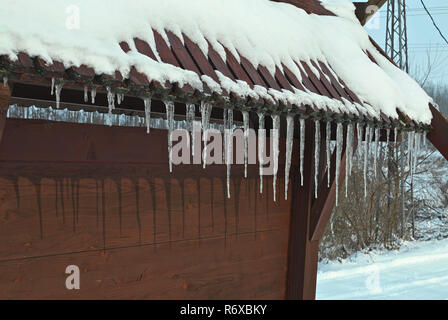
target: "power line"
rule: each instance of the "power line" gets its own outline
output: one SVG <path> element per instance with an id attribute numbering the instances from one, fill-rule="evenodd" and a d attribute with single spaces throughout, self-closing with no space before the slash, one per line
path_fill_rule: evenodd
<path id="1" fill-rule="evenodd" d="M 423 0 L 420 0 L 421 3 L 426 12 L 432 20 L 433 24 L 438 31 L 441 36 L 448 45 L 448 41 L 443 34 L 439 28 L 431 14 L 428 10 Z"/>

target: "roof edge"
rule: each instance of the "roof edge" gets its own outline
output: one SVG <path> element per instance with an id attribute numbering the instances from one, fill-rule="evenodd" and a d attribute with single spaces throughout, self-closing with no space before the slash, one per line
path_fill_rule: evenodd
<path id="1" fill-rule="evenodd" d="M 356 8 L 355 13 L 357 17 L 362 25 L 365 25 L 368 21 L 387 1 L 388 0 L 370 0 L 367 2 L 353 2 Z"/>

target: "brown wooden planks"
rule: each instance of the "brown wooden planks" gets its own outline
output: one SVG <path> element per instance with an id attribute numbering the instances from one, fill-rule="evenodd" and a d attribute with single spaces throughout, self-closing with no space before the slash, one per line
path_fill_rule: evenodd
<path id="1" fill-rule="evenodd" d="M 284 65 L 282 65 L 285 73 L 285 75 L 290 83 L 296 88 L 303 91 L 306 91 L 302 84 L 298 79 L 295 74 Z"/>
<path id="2" fill-rule="evenodd" d="M 201 73 L 199 69 L 184 46 L 179 38 L 171 32 L 170 31 L 166 31 L 166 33 L 170 42 L 172 50 L 180 63 L 182 68 L 188 70 L 192 71 L 199 75 L 200 77 Z"/>
<path id="3" fill-rule="evenodd" d="M 219 80 L 212 66 L 199 47 L 199 46 L 184 34 L 183 35 L 185 45 L 191 55 L 191 56 L 198 66 L 202 74 L 206 75 L 210 77 L 218 83 L 219 83 Z"/>
<path id="4" fill-rule="evenodd" d="M 284 89 L 294 92 L 294 91 L 291 85 L 285 76 L 280 70 L 278 67 L 276 67 L 275 78 L 281 86 Z"/>
<path id="5" fill-rule="evenodd" d="M 342 97 L 343 97 L 349 101 L 354 101 L 348 94 L 344 89 L 339 82 L 333 75 L 333 74 L 328 68 L 325 64 L 320 61 L 319 60 L 319 65 L 323 73 L 329 77 L 330 79 L 331 84 L 336 90 L 338 94 Z"/>
<path id="6" fill-rule="evenodd" d="M 120 46 L 122 50 L 126 53 L 128 53 L 130 50 L 129 44 L 127 42 L 123 41 L 119 43 Z"/>
<path id="7" fill-rule="evenodd" d="M 136 48 L 139 53 L 143 54 L 156 61 L 157 61 L 156 57 L 151 48 L 147 42 L 142 40 L 138 38 L 134 38 L 134 43 Z"/>
<path id="8" fill-rule="evenodd" d="M 246 72 L 230 51 L 226 48 L 225 48 L 227 60 L 227 64 L 232 71 L 236 78 L 239 80 L 245 81 L 252 89 L 254 85 L 254 84 L 251 80 Z"/>
<path id="9" fill-rule="evenodd" d="M 259 64 L 258 69 L 261 75 L 270 88 L 281 91 L 281 89 L 278 83 L 267 69 L 267 68 Z"/>
<path id="10" fill-rule="evenodd" d="M 163 38 L 157 31 L 153 30 L 154 37 L 159 55 L 163 62 L 171 64 L 175 66 L 180 67 L 179 63 Z"/>
<path id="11" fill-rule="evenodd" d="M 312 65 L 319 71 L 320 77 L 320 81 L 327 90 L 330 93 L 331 97 L 336 99 L 341 100 L 341 94 L 338 93 L 333 86 L 326 77 L 325 75 L 319 66 L 313 61 L 311 61 Z"/>
<path id="12" fill-rule="evenodd" d="M 295 62 L 297 65 L 299 69 L 301 74 L 302 82 L 304 86 L 305 87 L 312 92 L 317 93 L 315 94 L 320 94 L 319 90 L 316 87 L 310 80 L 307 74 L 306 75 L 299 63 Z"/>
<path id="13" fill-rule="evenodd" d="M 167 152 L 160 157 L 150 150 L 166 149 L 166 132 L 155 130 L 148 136 L 142 128 L 120 128 L 39 121 L 9 119 L 0 154 L 0 194 L 4 196 L 0 212 L 0 250 L 0 298 L 100 298 L 231 299 L 282 298 L 284 293 L 287 241 L 290 202 L 280 199 L 275 204 L 272 200 L 272 179 L 266 178 L 266 194 L 258 195 L 258 166 L 249 166 L 249 179 L 244 179 L 242 166 L 232 166 L 231 199 L 226 198 L 225 166 L 210 166 L 204 171 L 201 166 L 178 166 L 171 175 L 166 162 Z M 65 290 L 65 268 L 72 263 L 81 268 L 81 291 Z M 279 177 L 278 185 L 284 181 Z"/>
<path id="14" fill-rule="evenodd" d="M 300 62 L 303 67 L 303 68 L 306 73 L 305 77 L 309 79 L 309 80 L 314 86 L 317 90 L 320 95 L 325 95 L 323 96 L 331 97 L 331 94 L 310 68 L 306 62 Z"/>
<path id="15" fill-rule="evenodd" d="M 247 59 L 240 55 L 241 65 L 249 76 L 254 84 L 254 85 L 258 85 L 266 88 L 270 88 L 269 87 L 266 83 L 261 77 L 259 73 L 255 68 Z"/>
<path id="16" fill-rule="evenodd" d="M 226 62 L 223 61 L 221 57 L 211 45 L 212 44 L 208 43 L 208 56 L 215 69 L 216 70 L 220 71 L 223 75 L 233 80 L 235 80 L 235 78 L 233 74 L 227 65 Z"/>

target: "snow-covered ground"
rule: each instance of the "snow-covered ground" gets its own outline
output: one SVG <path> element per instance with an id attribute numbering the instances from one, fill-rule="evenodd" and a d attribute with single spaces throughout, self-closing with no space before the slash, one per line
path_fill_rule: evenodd
<path id="1" fill-rule="evenodd" d="M 319 263 L 316 299 L 427 299 L 448 300 L 448 239 L 423 242 L 419 241 L 405 243 L 399 251 L 359 253 L 341 262 Z"/>

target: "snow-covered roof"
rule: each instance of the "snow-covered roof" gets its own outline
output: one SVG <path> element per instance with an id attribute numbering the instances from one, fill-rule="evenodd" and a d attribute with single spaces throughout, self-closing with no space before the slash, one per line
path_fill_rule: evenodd
<path id="1" fill-rule="evenodd" d="M 0 56 L 0 76 L 31 79 L 26 73 L 36 70 L 40 80 L 58 77 L 91 85 L 99 81 L 98 74 L 102 83 L 120 87 L 134 95 L 149 95 L 151 88 L 169 88 L 174 85 L 187 93 L 198 92 L 207 96 L 218 95 L 227 101 L 231 95 L 272 107 L 280 105 L 299 110 L 308 105 L 317 110 L 380 119 L 398 119 L 398 110 L 416 122 L 429 124 L 432 116 L 428 106 L 431 100 L 415 81 L 396 67 L 381 53 L 377 50 L 355 16 L 353 3 L 346 0 L 271 1 L 267 0 L 126 0 L 42 0 L 38 1 L 20 0 L 4 0 L 0 14 Z"/>

